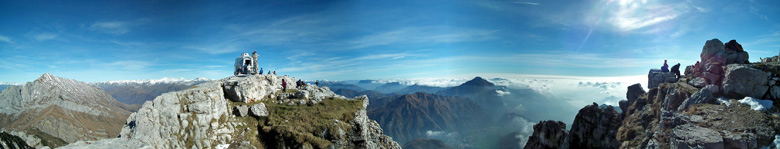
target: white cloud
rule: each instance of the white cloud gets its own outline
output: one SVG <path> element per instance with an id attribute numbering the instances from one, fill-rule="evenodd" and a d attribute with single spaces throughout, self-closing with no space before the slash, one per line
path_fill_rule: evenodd
<path id="1" fill-rule="evenodd" d="M 539 3 L 531 2 L 515 1 L 517 2 L 511 2 L 517 4 L 532 5 L 536 6 L 540 5 Z"/>
<path id="2" fill-rule="evenodd" d="M 13 43 L 13 42 L 10 37 L 0 35 L 0 41 L 3 42 L 9 43 Z"/>
<path id="3" fill-rule="evenodd" d="M 51 33 L 41 33 L 39 34 L 31 36 L 34 37 L 32 38 L 38 41 L 44 41 L 54 39 L 59 36 L 57 35 L 59 34 Z"/>
<path id="4" fill-rule="evenodd" d="M 498 96 L 502 96 L 511 94 L 512 93 L 507 91 L 501 90 L 496 90 L 496 94 L 497 92 Z"/>
<path id="5" fill-rule="evenodd" d="M 667 7 L 657 6 L 649 6 L 645 5 L 646 3 L 633 2 L 629 0 L 622 0 L 618 9 L 613 14 L 609 20 L 612 24 L 622 31 L 631 31 L 637 29 L 643 28 L 667 21 L 672 20 L 678 17 L 677 12 L 673 9 Z"/>
<path id="6" fill-rule="evenodd" d="M 131 30 L 127 29 L 130 24 L 126 22 L 118 21 L 99 21 L 101 22 L 96 22 L 90 25 L 89 29 L 95 31 L 97 31 L 105 33 L 119 35 L 127 33 Z"/>
<path id="7" fill-rule="evenodd" d="M 494 39 L 493 34 L 498 31 L 494 30 L 486 30 L 465 28 L 449 27 L 412 27 L 408 28 L 403 28 L 391 31 L 373 34 L 360 38 L 349 43 L 351 45 L 351 49 L 359 49 L 369 47 L 393 44 L 402 43 L 451 43 L 488 40 L 489 39 Z"/>

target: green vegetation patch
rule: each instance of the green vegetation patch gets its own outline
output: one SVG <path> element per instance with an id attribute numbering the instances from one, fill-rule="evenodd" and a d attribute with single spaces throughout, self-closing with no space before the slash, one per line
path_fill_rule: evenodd
<path id="1" fill-rule="evenodd" d="M 362 108 L 362 100 L 350 100 L 334 99 L 330 98 L 311 106 L 303 105 L 292 105 L 267 103 L 266 105 L 269 112 L 269 116 L 261 120 L 263 125 L 258 127 L 262 128 L 260 132 L 265 144 L 272 148 L 277 148 L 278 146 L 299 147 L 305 147 L 326 148 L 332 144 L 326 138 L 339 139 L 338 130 L 349 131 L 352 125 L 348 124 L 355 116 L 355 112 Z"/>

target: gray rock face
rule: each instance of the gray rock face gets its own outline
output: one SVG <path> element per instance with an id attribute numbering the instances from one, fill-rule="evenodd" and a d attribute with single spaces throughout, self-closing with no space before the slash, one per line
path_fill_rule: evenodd
<path id="1" fill-rule="evenodd" d="M 611 106 L 607 108 L 601 108 L 595 103 L 592 105 L 586 106 L 579 111 L 573 123 L 568 137 L 570 148 L 618 148 L 620 144 L 619 145 L 616 139 L 616 133 L 620 125 L 620 118 L 617 112 L 612 109 Z"/>
<path id="2" fill-rule="evenodd" d="M 708 89 L 700 89 L 698 92 L 694 93 L 691 97 L 687 99 L 678 107 L 677 111 L 682 111 L 686 109 L 692 105 L 696 104 L 711 103 L 715 103 L 715 99 L 713 96 L 712 92 Z"/>
<path id="3" fill-rule="evenodd" d="M 651 69 L 649 73 L 648 74 L 648 88 L 653 88 L 658 87 L 659 84 L 664 83 L 672 83 L 677 82 L 677 79 L 674 73 L 670 72 L 662 72 L 658 69 Z"/>
<path id="4" fill-rule="evenodd" d="M 261 103 L 260 103 L 252 106 L 250 110 L 251 111 L 251 115 L 257 117 L 263 117 L 268 116 L 268 112 L 266 107 L 265 104 Z"/>
<path id="5" fill-rule="evenodd" d="M 243 137 L 249 133 L 247 128 L 256 127 L 246 123 L 244 118 L 240 118 L 231 114 L 238 110 L 239 115 L 248 108 L 248 114 L 257 117 L 270 115 L 269 109 L 264 102 L 281 89 L 281 80 L 285 79 L 294 82 L 294 78 L 285 76 L 263 75 L 254 75 L 245 77 L 230 77 L 220 80 L 200 84 L 195 88 L 177 92 L 166 93 L 144 104 L 142 108 L 135 113 L 131 114 L 121 132 L 119 138 L 96 141 L 72 143 L 68 148 L 90 148 L 94 147 L 109 148 L 121 147 L 142 148 L 212 148 L 221 144 L 245 144 L 251 146 Z M 400 145 L 389 137 L 382 134 L 382 130 L 377 123 L 366 116 L 365 106 L 369 101 L 365 98 L 363 108 L 355 113 L 356 117 L 348 125 L 355 130 L 332 130 L 341 137 L 329 138 L 319 138 L 332 143 L 330 147 L 337 148 L 400 148 Z M 325 88 L 308 88 L 302 89 L 314 96 L 307 99 L 284 99 L 288 101 L 273 101 L 285 104 L 290 103 L 294 106 L 309 106 L 307 105 L 294 105 L 300 101 L 312 102 L 315 98 L 333 100 L 361 100 L 345 98 L 336 95 Z M 251 106 L 231 106 L 231 101 L 244 102 Z M 250 90 L 264 90 L 262 91 L 248 91 Z M 288 87 L 293 85 L 288 83 Z"/>
<path id="6" fill-rule="evenodd" d="M 632 103 L 634 103 L 637 98 L 641 95 L 646 93 L 646 91 L 640 86 L 642 85 L 637 83 L 628 87 L 626 95 L 627 100 L 629 104 Z"/>
<path id="7" fill-rule="evenodd" d="M 80 140 L 90 140 L 114 137 L 118 134 L 123 121 L 131 113 L 125 109 L 127 105 L 120 103 L 101 89 L 83 82 L 59 77 L 46 73 L 41 76 L 33 82 L 29 82 L 21 86 L 9 86 L 0 93 L 0 118 L 3 122 L 0 127 L 12 131 L 26 131 L 35 129 L 68 142 L 74 142 Z"/>
<path id="8" fill-rule="evenodd" d="M 240 105 L 242 106 L 238 106 L 234 107 L 234 111 L 238 113 L 238 116 L 243 117 L 247 116 L 249 109 L 250 108 L 245 105 Z"/>
<path id="9" fill-rule="evenodd" d="M 527 143 L 526 143 L 524 148 L 529 149 L 542 149 L 563 148 L 564 146 L 568 147 L 566 140 L 565 140 L 568 135 L 568 131 L 566 129 L 566 124 L 562 122 L 558 121 L 543 121 L 533 126 L 533 134 L 529 138 Z"/>
<path id="10" fill-rule="evenodd" d="M 714 56 L 716 56 L 725 52 L 725 48 L 724 43 L 722 43 L 719 39 L 715 38 L 716 39 L 708 40 L 706 41 L 704 47 L 703 45 L 702 51 L 700 55 L 701 60 L 703 61 L 711 58 Z"/>
<path id="11" fill-rule="evenodd" d="M 718 132 L 711 129 L 689 124 L 685 124 L 677 127 L 673 129 L 672 135 L 673 135 L 670 141 L 670 147 L 680 149 L 723 149 L 724 147 L 723 139 Z"/>
<path id="12" fill-rule="evenodd" d="M 743 64 L 732 64 L 727 66 L 725 77 L 722 88 L 724 94 L 728 96 L 735 97 L 745 97 L 745 96 L 757 98 L 761 98 L 768 89 L 768 85 L 769 73 L 753 68 Z"/>
<path id="13" fill-rule="evenodd" d="M 696 77 L 692 79 L 687 83 L 695 87 L 703 87 L 707 85 L 707 84 L 704 78 L 700 77 Z"/>

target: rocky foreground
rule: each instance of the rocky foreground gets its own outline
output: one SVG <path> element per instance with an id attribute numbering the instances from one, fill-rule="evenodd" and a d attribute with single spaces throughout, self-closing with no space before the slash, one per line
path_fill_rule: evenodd
<path id="1" fill-rule="evenodd" d="M 724 44 L 716 39 L 706 41 L 700 56 L 702 64 L 686 67 L 685 76 L 678 79 L 670 72 L 651 71 L 648 77 L 651 88 L 646 92 L 638 83 L 628 87 L 627 100 L 621 101 L 619 106 L 624 113 L 618 113 L 611 107 L 602 108 L 595 104 L 581 108 L 574 121 L 571 130 L 567 131 L 564 122 L 544 121 L 534 126 L 534 133 L 524 148 L 764 148 L 777 148 L 780 129 L 780 120 L 777 107 L 780 101 L 780 63 L 780 56 L 770 57 L 756 63 L 747 62 L 747 52 L 743 51 L 738 43 Z"/>
<path id="2" fill-rule="evenodd" d="M 327 87 L 307 86 L 295 90 L 295 78 L 285 76 L 265 75 L 253 75 L 244 77 L 231 77 L 201 84 L 183 91 L 167 93 L 143 104 L 142 108 L 128 118 L 118 138 L 95 141 L 78 141 L 63 148 L 217 148 L 225 147 L 236 148 L 400 148 L 399 144 L 384 134 L 378 124 L 367 117 L 366 111 L 369 101 L 367 97 L 348 98 L 334 94 Z M 282 79 L 286 80 L 288 88 L 286 92 L 282 91 Z"/>

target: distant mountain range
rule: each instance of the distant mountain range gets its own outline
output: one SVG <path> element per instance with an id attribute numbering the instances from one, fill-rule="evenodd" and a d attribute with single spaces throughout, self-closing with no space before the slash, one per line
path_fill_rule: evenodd
<path id="1" fill-rule="evenodd" d="M 43 144 L 52 147 L 81 140 L 92 140 L 104 138 L 112 138 L 117 136 L 130 112 L 131 107 L 116 100 L 99 88 L 84 82 L 62 78 L 46 73 L 34 81 L 18 86 L 10 86 L 0 92 L 0 127 L 7 130 L 24 132 L 41 140 Z"/>
<path id="2" fill-rule="evenodd" d="M 377 121 L 380 125 L 384 127 L 386 133 L 399 142 L 404 142 L 416 138 L 424 138 L 427 131 L 458 131 L 462 129 L 474 128 L 488 120 L 485 116 L 486 115 L 478 105 L 469 99 L 463 98 L 430 94 L 422 92 L 404 95 L 394 100 L 383 107 L 369 111 L 369 117 Z"/>
<path id="3" fill-rule="evenodd" d="M 356 82 L 343 81 L 335 83 L 320 84 L 329 87 L 336 93 L 348 97 L 367 95 L 371 101 L 368 109 L 369 117 L 380 123 L 386 133 L 402 144 L 418 138 L 426 138 L 430 140 L 443 139 L 442 141 L 458 148 L 479 146 L 484 147 L 501 147 L 498 142 L 487 145 L 478 142 L 489 142 L 502 136 L 513 135 L 528 136 L 531 132 L 522 129 L 529 128 L 533 121 L 552 118 L 570 122 L 571 116 L 576 113 L 576 108 L 562 100 L 548 95 L 544 95 L 531 89 L 508 88 L 504 86 L 498 86 L 488 80 L 481 77 L 476 77 L 457 86 L 445 87 L 418 85 L 405 85 L 399 82 L 381 83 L 386 81 L 363 80 Z M 458 135 L 445 137 L 439 136 L 431 136 L 431 132 L 439 132 Z M 369 89 L 364 89 L 359 86 L 381 88 L 385 92 Z M 555 109 L 561 112 L 534 112 L 537 111 L 549 111 Z M 430 143 L 430 141 L 413 143 L 413 144 Z M 491 79 L 501 81 L 500 77 Z M 337 86 L 328 86 L 332 84 L 337 84 Z M 560 113 L 572 113 L 570 115 Z M 439 137 L 434 139 L 429 137 Z"/>
<path id="4" fill-rule="evenodd" d="M 97 82 L 92 84 L 104 90 L 120 102 L 127 104 L 135 104 L 139 105 L 152 100 L 163 93 L 178 91 L 190 88 L 198 84 L 210 81 L 210 79 L 202 78 L 191 79 L 175 78 L 162 78 L 164 79 L 142 80 L 125 80 L 117 81 Z"/>

